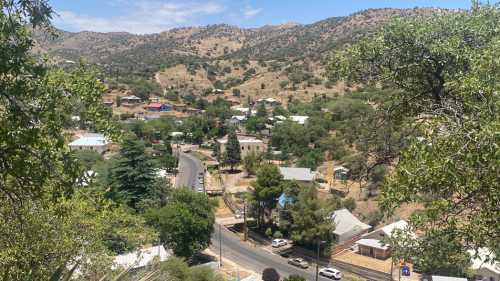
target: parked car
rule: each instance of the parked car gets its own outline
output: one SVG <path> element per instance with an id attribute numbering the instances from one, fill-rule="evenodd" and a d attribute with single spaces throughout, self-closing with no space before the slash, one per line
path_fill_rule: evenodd
<path id="1" fill-rule="evenodd" d="M 301 268 L 306 269 L 310 266 L 309 265 L 304 259 L 300 258 L 293 258 L 288 260 L 288 264 L 290 264 Z"/>
<path id="2" fill-rule="evenodd" d="M 319 272 L 320 275 L 331 279 L 340 280 L 342 276 L 341 272 L 338 270 L 334 268 L 322 268 Z"/>
<path id="3" fill-rule="evenodd" d="M 284 239 L 274 239 L 272 242 L 272 247 L 277 248 L 287 245 L 287 241 Z"/>
<path id="4" fill-rule="evenodd" d="M 287 258 L 291 257 L 292 253 L 293 253 L 293 249 L 292 248 L 288 248 L 288 249 L 281 250 L 277 253 L 282 257 Z"/>

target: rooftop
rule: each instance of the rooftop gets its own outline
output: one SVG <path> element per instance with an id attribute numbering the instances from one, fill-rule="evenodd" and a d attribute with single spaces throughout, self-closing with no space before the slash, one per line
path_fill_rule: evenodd
<path id="1" fill-rule="evenodd" d="M 307 116 L 290 116 L 290 120 L 298 123 L 302 125 L 306 123 L 305 122 L 310 118 Z"/>
<path id="2" fill-rule="evenodd" d="M 384 244 L 383 243 L 383 242 L 377 239 L 361 239 L 355 242 L 358 245 L 366 246 L 369 247 L 383 250 L 387 250 L 389 247 L 388 245 Z"/>
<path id="3" fill-rule="evenodd" d="M 467 281 L 467 278 L 452 277 L 444 276 L 433 275 L 432 277 L 432 281 Z"/>
<path id="4" fill-rule="evenodd" d="M 316 173 L 312 172 L 310 168 L 301 168 L 283 167 L 279 167 L 280 171 L 283 176 L 284 179 L 287 180 L 308 181 L 307 182 L 313 181 L 315 174 Z"/>
<path id="5" fill-rule="evenodd" d="M 393 231 L 397 229 L 402 230 L 406 229 L 408 227 L 408 223 L 404 220 L 400 220 L 398 221 L 393 223 L 385 226 L 380 229 L 389 237 L 392 235 Z"/>
<path id="6" fill-rule="evenodd" d="M 84 135 L 83 135 L 78 139 L 70 143 L 69 146 L 103 146 L 107 144 L 108 143 L 103 134 L 86 134 Z"/>
<path id="7" fill-rule="evenodd" d="M 500 262 L 496 261 L 491 261 L 495 259 L 495 255 L 490 249 L 486 248 L 479 248 L 477 251 L 473 250 L 469 250 L 468 253 L 473 257 L 471 260 L 472 263 L 471 268 L 475 270 L 482 269 L 480 268 L 485 268 L 497 274 L 500 274 Z"/>
<path id="8" fill-rule="evenodd" d="M 346 208 L 335 211 L 332 216 L 333 221 L 334 219 L 335 227 L 334 234 L 339 235 L 356 232 L 356 230 L 367 230 L 371 228 L 371 226 L 366 224 L 362 222 L 350 212 Z"/>
<path id="9" fill-rule="evenodd" d="M 263 143 L 263 141 L 254 137 L 251 136 L 237 135 L 238 140 L 240 144 L 259 143 Z M 217 140 L 218 143 L 223 144 L 227 143 L 228 135 L 227 135 L 222 138 Z"/>

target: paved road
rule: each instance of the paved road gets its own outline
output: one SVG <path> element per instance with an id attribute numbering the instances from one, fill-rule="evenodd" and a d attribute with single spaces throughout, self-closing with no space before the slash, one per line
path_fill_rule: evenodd
<path id="1" fill-rule="evenodd" d="M 293 274 L 298 274 L 311 281 L 315 281 L 315 266 L 311 266 L 309 269 L 305 270 L 287 264 L 287 259 L 269 252 L 260 248 L 244 242 L 236 235 L 223 227 L 221 228 L 222 244 L 222 254 L 223 258 L 228 259 L 238 264 L 259 274 L 266 268 L 271 267 L 276 269 L 280 274 L 283 277 Z M 212 237 L 212 243 L 211 248 L 215 253 L 219 254 L 219 226 L 215 225 L 214 233 Z M 320 276 L 318 280 L 331 280 Z"/>
<path id="2" fill-rule="evenodd" d="M 198 178 L 198 174 L 204 170 L 203 164 L 200 160 L 193 156 L 187 153 L 180 152 L 179 157 L 179 170 L 178 168 L 179 173 L 176 179 L 176 184 L 175 182 L 176 187 L 188 187 L 194 189 L 192 190 L 196 190 L 201 186 L 202 186 L 199 182 Z"/>
<path id="3" fill-rule="evenodd" d="M 245 268 L 252 270 L 259 274 L 266 268 L 271 267 L 275 268 L 283 277 L 292 274 L 298 274 L 311 281 L 315 280 L 315 266 L 307 270 L 303 270 L 287 264 L 287 259 L 281 257 L 242 241 L 237 235 L 222 227 L 222 253 L 224 258 L 231 260 Z M 196 189 L 200 186 L 198 179 L 198 173 L 204 170 L 203 165 L 199 159 L 187 153 L 180 152 L 179 159 L 179 174 L 176 180 L 176 187 L 188 187 Z M 212 239 L 212 249 L 215 253 L 219 254 L 219 229 L 218 225 L 214 225 L 215 230 Z M 320 276 L 319 280 L 330 280 Z"/>

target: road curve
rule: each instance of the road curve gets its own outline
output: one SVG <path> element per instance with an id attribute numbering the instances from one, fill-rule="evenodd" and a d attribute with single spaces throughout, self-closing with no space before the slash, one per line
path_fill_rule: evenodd
<path id="1" fill-rule="evenodd" d="M 287 264 L 287 259 L 286 259 L 245 242 L 241 241 L 240 237 L 226 229 L 225 227 L 221 227 L 222 252 L 223 258 L 231 260 L 245 268 L 249 269 L 259 274 L 266 268 L 271 267 L 276 269 L 280 274 L 283 277 L 293 274 L 298 274 L 311 281 L 315 280 L 315 267 L 311 267 L 307 271 Z M 200 184 L 198 181 L 198 173 L 204 170 L 202 162 L 194 156 L 187 153 L 179 152 L 179 173 L 176 180 L 176 187 L 187 187 L 196 190 Z M 219 254 L 219 227 L 216 223 L 214 226 L 214 232 L 212 236 L 212 243 L 211 248 L 215 253 Z M 319 280 L 330 280 L 320 276 Z"/>
<path id="2" fill-rule="evenodd" d="M 196 191 L 200 184 L 198 181 L 198 174 L 204 170 L 202 162 L 198 159 L 192 155 L 183 152 L 179 152 L 179 172 L 176 178 L 175 186 L 178 188 L 181 187 L 188 187 Z"/>

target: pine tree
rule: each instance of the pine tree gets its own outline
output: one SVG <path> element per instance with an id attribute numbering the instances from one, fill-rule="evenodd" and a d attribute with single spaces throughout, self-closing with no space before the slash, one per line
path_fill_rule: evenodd
<path id="1" fill-rule="evenodd" d="M 120 158 L 117 164 L 112 171 L 112 183 L 113 187 L 112 196 L 121 201 L 123 201 L 135 209 L 137 203 L 144 197 L 155 183 L 155 175 L 154 171 L 155 165 L 152 158 L 145 153 L 145 144 L 141 141 L 128 139 L 123 142 L 120 152 Z"/>
<path id="2" fill-rule="evenodd" d="M 241 161 L 241 151 L 239 142 L 235 131 L 233 131 L 229 133 L 225 151 L 224 156 L 224 162 L 225 164 L 230 166 L 231 167 L 231 171 L 234 171 L 234 166 L 238 165 Z"/>
<path id="3" fill-rule="evenodd" d="M 264 102 L 260 103 L 258 108 L 257 109 L 257 114 L 256 112 L 257 117 L 264 118 L 268 117 L 267 116 L 267 111 L 264 103 L 262 103 Z"/>

